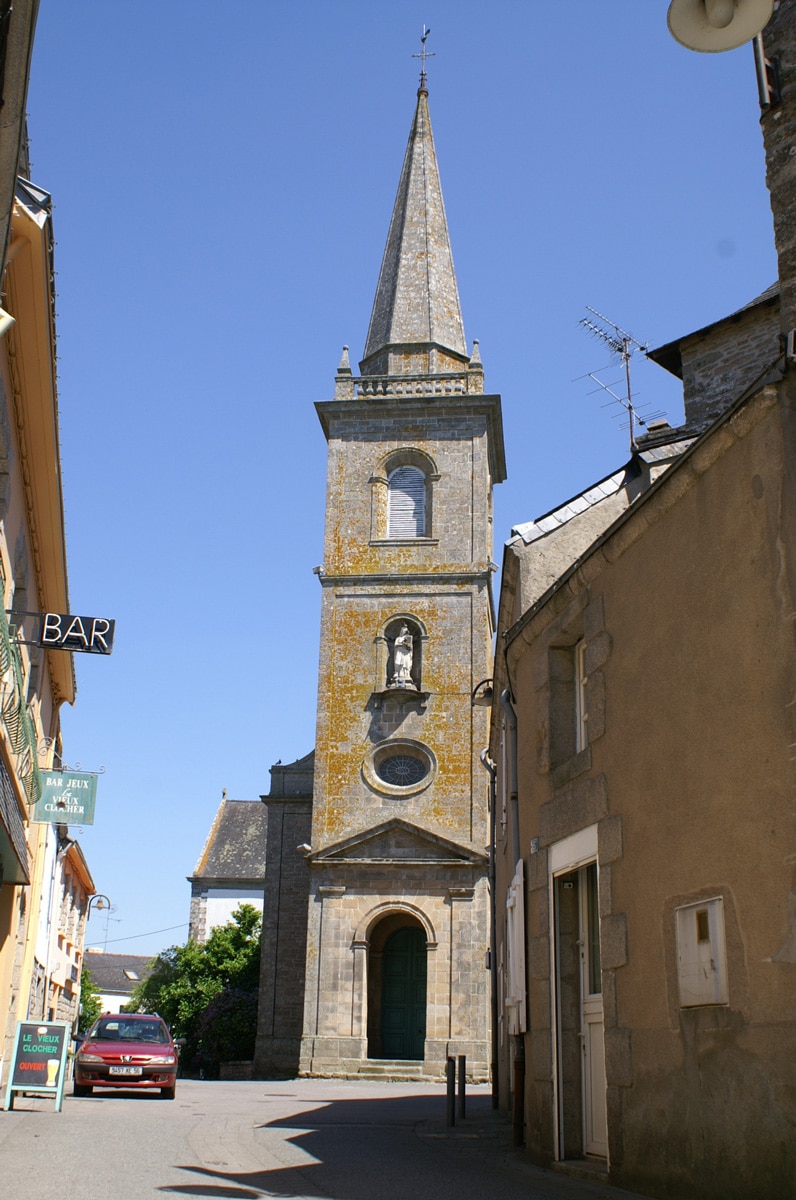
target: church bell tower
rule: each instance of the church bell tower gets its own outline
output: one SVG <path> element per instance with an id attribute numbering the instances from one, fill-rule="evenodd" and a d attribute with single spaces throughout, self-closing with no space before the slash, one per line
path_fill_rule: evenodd
<path id="1" fill-rule="evenodd" d="M 449 1054 L 467 1054 L 470 1069 L 485 1078 L 489 1064 L 488 887 L 488 778 L 478 756 L 487 742 L 486 713 L 470 703 L 474 687 L 492 672 L 492 486 L 505 477 L 500 398 L 486 393 L 477 344 L 467 351 L 423 73 L 383 259 L 363 358 L 355 377 L 345 349 L 336 378 L 335 399 L 316 405 L 328 446 L 328 462 L 316 746 L 312 814 L 302 1073 L 351 1074 L 375 1060 L 392 1060 L 419 1074 L 440 1075 Z"/>
<path id="2" fill-rule="evenodd" d="M 486 1079 L 490 1060 L 489 1007 L 488 776 L 478 757 L 488 741 L 486 710 L 472 705 L 473 690 L 492 673 L 492 486 L 506 477 L 499 396 L 486 394 L 478 346 L 467 349 L 423 75 L 380 272 L 364 354 L 355 376 L 345 348 L 336 376 L 334 399 L 316 405 L 328 446 L 324 562 L 318 571 L 323 597 L 315 754 L 287 768 L 273 767 L 268 823 L 263 953 L 257 1069 L 289 1071 L 293 1044 L 301 1074 L 441 1076 L 449 1055 L 467 1054 L 469 1073 Z M 303 996 L 295 985 L 303 958 Z"/>

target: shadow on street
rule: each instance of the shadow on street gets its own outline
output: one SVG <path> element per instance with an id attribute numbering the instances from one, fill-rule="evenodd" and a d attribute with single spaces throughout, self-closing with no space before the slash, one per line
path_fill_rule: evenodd
<path id="1" fill-rule="evenodd" d="M 246 1172 L 215 1170 L 205 1166 L 179 1165 L 188 1177 L 184 1185 L 161 1187 L 162 1193 L 222 1200 L 260 1200 L 264 1197 L 288 1197 L 303 1200 L 405 1200 L 416 1197 L 450 1200 L 556 1200 L 631 1200 L 631 1194 L 601 1183 L 591 1184 L 536 1167 L 510 1146 L 511 1130 L 503 1117 L 492 1109 L 489 1094 L 468 1095 L 466 1119 L 451 1130 L 445 1127 L 445 1094 L 423 1094 L 367 1099 L 304 1100 L 301 1090 L 289 1091 L 289 1085 L 278 1095 L 299 1100 L 303 1110 L 256 1126 L 257 1141 L 284 1164 L 275 1169 Z"/>

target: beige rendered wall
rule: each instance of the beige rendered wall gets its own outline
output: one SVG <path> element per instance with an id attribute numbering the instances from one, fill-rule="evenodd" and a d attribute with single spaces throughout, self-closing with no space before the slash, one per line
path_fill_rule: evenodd
<path id="1" fill-rule="evenodd" d="M 792 702 L 793 691 L 792 602 L 783 582 L 781 490 L 786 461 L 776 394 L 771 388 L 719 428 L 660 485 L 517 638 L 508 652 L 520 720 L 519 780 L 522 848 L 538 836 L 540 852 L 529 859 L 528 944 L 531 1025 L 527 1054 L 528 1147 L 537 1158 L 554 1155 L 547 850 L 554 842 L 589 824 L 597 823 L 611 1178 L 653 1195 L 736 1198 L 791 1196 L 796 1169 L 793 1158 L 796 962 L 793 907 Z M 676 906 L 713 896 L 724 898 L 730 1003 L 683 1010 L 678 999 L 674 923 Z M 556 762 L 550 650 L 570 644 L 585 635 L 591 654 L 589 679 L 598 718 L 585 752 Z"/>

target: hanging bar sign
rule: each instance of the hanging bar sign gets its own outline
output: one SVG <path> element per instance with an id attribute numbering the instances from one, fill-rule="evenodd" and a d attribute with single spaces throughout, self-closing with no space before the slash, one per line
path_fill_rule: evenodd
<path id="1" fill-rule="evenodd" d="M 62 771 L 50 770 L 41 772 L 41 797 L 30 809 L 30 820 L 34 822 L 64 824 L 93 825 L 94 818 L 98 777 L 97 773 L 71 771 L 67 770 Z"/>
<path id="2" fill-rule="evenodd" d="M 42 648 L 103 654 L 111 654 L 115 628 L 115 621 L 101 618 L 53 613 L 39 614 L 39 625 L 37 643 Z"/>

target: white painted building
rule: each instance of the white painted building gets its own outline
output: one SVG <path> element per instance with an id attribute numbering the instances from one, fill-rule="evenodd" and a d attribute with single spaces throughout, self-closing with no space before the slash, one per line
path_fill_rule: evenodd
<path id="1" fill-rule="evenodd" d="M 193 875 L 187 878 L 191 884 L 190 937 L 197 942 L 204 942 L 213 928 L 227 924 L 235 910 L 243 903 L 249 904 L 262 913 L 265 869 L 266 825 L 267 810 L 260 801 L 227 799 L 224 795 Z"/>

